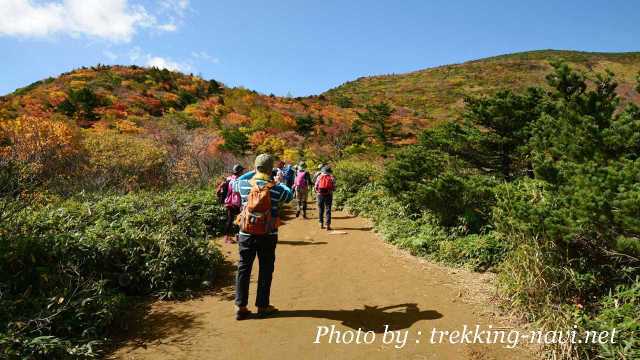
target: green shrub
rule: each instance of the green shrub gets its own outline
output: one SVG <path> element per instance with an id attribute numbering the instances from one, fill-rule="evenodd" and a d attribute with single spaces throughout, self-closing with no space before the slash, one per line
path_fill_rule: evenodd
<path id="1" fill-rule="evenodd" d="M 408 250 L 413 254 L 452 264 L 468 266 L 476 270 L 485 270 L 490 269 L 499 264 L 511 248 L 496 232 L 482 235 L 475 234 L 467 235 L 464 228 L 452 229 L 441 226 L 436 216 L 431 211 L 424 211 L 416 215 L 407 204 L 388 195 L 381 186 L 374 184 L 368 184 L 346 201 L 345 207 L 351 212 L 371 219 L 383 240 Z"/>
<path id="2" fill-rule="evenodd" d="M 464 236 L 453 237 L 451 240 L 439 242 L 437 250 L 433 254 L 434 258 L 443 262 L 466 266 L 477 271 L 486 271 L 500 264 L 512 248 L 497 232 L 491 232 L 487 234 L 471 234 Z"/>
<path id="3" fill-rule="evenodd" d="M 58 203 L 26 207 L 0 226 L 0 306 L 5 309 L 0 316 L 0 354 L 10 358 L 56 358 L 97 356 L 100 346 L 104 343 L 106 331 L 121 318 L 129 295 L 143 295 L 152 294 L 161 298 L 174 298 L 199 288 L 203 280 L 212 280 L 222 259 L 220 252 L 210 244 L 208 238 L 219 234 L 222 226 L 223 214 L 208 190 L 192 190 L 185 189 L 158 193 L 132 193 L 120 196 L 90 197 L 79 197 Z"/>
<path id="4" fill-rule="evenodd" d="M 492 189 L 498 182 L 493 176 L 481 175 L 464 169 L 465 164 L 456 157 L 449 155 L 438 150 L 429 150 L 419 145 L 405 147 L 397 153 L 395 159 L 387 163 L 381 183 L 390 194 L 408 204 L 415 213 L 428 210 L 438 217 L 440 224 L 447 227 L 466 226 L 472 233 L 479 233 L 489 220 L 490 208 L 494 201 Z"/>
<path id="5" fill-rule="evenodd" d="M 349 198 L 355 196 L 358 191 L 366 185 L 372 183 L 378 179 L 380 175 L 381 169 L 369 162 L 362 160 L 344 160 L 336 163 L 333 169 L 339 185 L 334 194 L 334 204 L 341 209 Z"/>
<path id="6" fill-rule="evenodd" d="M 599 311 L 591 318 L 587 320 L 584 327 L 586 330 L 603 331 L 611 331 L 616 328 L 617 333 L 614 341 L 617 343 L 608 343 L 596 345 L 599 358 L 606 359 L 636 359 L 640 358 L 640 315 L 640 279 L 636 279 L 632 284 L 626 285 L 621 285 L 600 300 Z M 581 355 L 588 355 L 588 352 L 584 351 Z"/>

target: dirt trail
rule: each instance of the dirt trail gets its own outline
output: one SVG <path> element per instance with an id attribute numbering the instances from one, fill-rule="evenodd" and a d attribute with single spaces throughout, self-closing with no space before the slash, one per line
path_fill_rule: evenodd
<path id="1" fill-rule="evenodd" d="M 232 271 L 222 287 L 213 294 L 184 302 L 159 302 L 152 305 L 149 312 L 133 330 L 129 340 L 110 357 L 120 359 L 417 359 L 529 359 L 521 349 L 507 349 L 500 345 L 430 344 L 431 330 L 461 330 L 465 324 L 473 327 L 477 324 L 499 326 L 488 313 L 487 307 L 467 301 L 475 295 L 464 288 L 451 270 L 408 256 L 381 241 L 371 230 L 370 224 L 365 220 L 338 212 L 334 214 L 334 230 L 345 234 L 329 234 L 318 226 L 315 212 L 311 210 L 312 220 L 291 219 L 282 227 L 276 253 L 276 263 L 271 300 L 282 311 L 277 317 L 239 321 L 234 320 Z M 320 344 L 314 344 L 318 326 L 332 326 L 339 331 L 375 330 L 377 336 L 372 344 L 331 344 L 323 337 Z M 385 324 L 408 335 L 405 346 L 400 349 L 382 343 Z M 221 249 L 234 263 L 237 258 L 237 246 L 224 244 Z M 258 264 L 254 264 L 249 304 L 254 302 Z"/>

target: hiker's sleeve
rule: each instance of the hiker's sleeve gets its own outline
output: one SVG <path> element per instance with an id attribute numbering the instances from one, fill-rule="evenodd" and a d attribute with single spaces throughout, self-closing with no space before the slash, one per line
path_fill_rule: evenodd
<path id="1" fill-rule="evenodd" d="M 287 187 L 286 185 L 282 184 L 280 184 L 282 192 L 281 195 L 281 199 L 282 203 L 288 203 L 293 200 L 293 194 L 292 190 Z"/>

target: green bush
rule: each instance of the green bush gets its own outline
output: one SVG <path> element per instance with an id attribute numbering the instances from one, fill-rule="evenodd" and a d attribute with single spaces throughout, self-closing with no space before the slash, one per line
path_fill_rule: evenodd
<path id="1" fill-rule="evenodd" d="M 364 186 L 357 194 L 346 201 L 345 207 L 351 212 L 371 219 L 383 240 L 408 250 L 413 254 L 452 264 L 467 266 L 476 270 L 485 270 L 490 269 L 499 264 L 511 248 L 497 233 L 467 235 L 464 228 L 448 228 L 441 226 L 437 217 L 431 212 L 426 210 L 417 215 L 402 201 L 388 195 L 380 185 L 370 184 Z"/>
<path id="2" fill-rule="evenodd" d="M 632 284 L 619 286 L 601 299 L 599 305 L 599 311 L 592 317 L 588 317 L 583 327 L 587 330 L 598 331 L 611 331 L 616 328 L 617 333 L 613 343 L 599 344 L 598 349 L 594 349 L 599 353 L 599 358 L 608 359 L 636 359 L 640 358 L 640 315 L 640 279 L 636 279 Z M 588 351 L 583 351 L 582 355 L 588 355 Z"/>
<path id="3" fill-rule="evenodd" d="M 121 196 L 79 197 L 53 204 L 27 207 L 0 226 L 0 305 L 3 309 L 0 319 L 0 347 L 2 355 L 11 358 L 56 358 L 97 356 L 100 348 L 104 343 L 107 330 L 121 318 L 129 296 L 150 294 L 163 298 L 178 297 L 200 287 L 204 280 L 212 280 L 222 259 L 220 252 L 210 244 L 208 238 L 219 234 L 223 216 L 210 191 L 182 189 L 159 193 L 133 193 Z"/>
<path id="4" fill-rule="evenodd" d="M 343 160 L 336 163 L 333 169 L 339 185 L 334 194 L 334 204 L 339 208 L 343 207 L 346 201 L 355 195 L 362 188 L 366 185 L 374 182 L 380 177 L 381 169 L 369 162 L 356 160 Z"/>
<path id="5" fill-rule="evenodd" d="M 466 226 L 472 233 L 479 233 L 489 220 L 490 208 L 494 201 L 492 191 L 497 182 L 493 176 L 481 175 L 465 169 L 465 164 L 456 157 L 437 150 L 429 150 L 419 144 L 406 147 L 398 152 L 395 158 L 387 163 L 381 183 L 388 191 L 392 195 L 410 206 L 413 212 L 417 213 L 428 210 L 438 217 L 440 224 L 447 227 Z"/>

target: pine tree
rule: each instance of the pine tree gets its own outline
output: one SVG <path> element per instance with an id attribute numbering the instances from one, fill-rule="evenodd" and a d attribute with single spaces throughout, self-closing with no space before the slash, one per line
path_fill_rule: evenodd
<path id="1" fill-rule="evenodd" d="M 221 149 L 229 151 L 237 155 L 243 155 L 250 148 L 248 138 L 246 134 L 236 128 L 227 128 L 222 130 L 222 136 L 224 140 L 224 144 L 220 146 Z"/>
<path id="2" fill-rule="evenodd" d="M 359 119 L 370 131 L 370 135 L 382 145 L 385 153 L 393 146 L 393 142 L 401 136 L 400 129 L 401 124 L 391 117 L 393 110 L 390 105 L 384 102 L 380 103 L 366 106 L 366 112 L 362 113 L 358 111 L 357 115 Z"/>
<path id="3" fill-rule="evenodd" d="M 309 136 L 309 135 L 313 130 L 317 122 L 318 121 L 311 116 L 312 115 L 308 115 L 306 116 L 300 116 L 296 117 L 296 131 L 301 135 L 305 137 Z"/>
<path id="4" fill-rule="evenodd" d="M 590 258 L 591 266 L 596 263 L 611 264 L 616 262 L 623 264 L 640 256 L 640 221 L 636 220 L 640 208 L 640 188 L 637 183 L 640 178 L 640 111 L 634 103 L 621 110 L 613 73 L 607 71 L 589 80 L 594 84 L 591 88 L 587 86 L 587 77 L 574 71 L 564 64 L 558 63 L 554 65 L 554 73 L 547 77 L 549 85 L 556 89 L 552 95 L 554 110 L 543 114 L 534 126 L 531 144 L 535 172 L 537 177 L 551 183 L 557 191 L 558 208 L 548 216 L 550 224 L 557 224 L 546 228 L 550 236 L 562 241 L 573 251 Z"/>
<path id="5" fill-rule="evenodd" d="M 545 93 L 541 89 L 531 88 L 522 94 L 516 94 L 510 91 L 501 91 L 490 97 L 482 98 L 466 98 L 464 118 L 471 126 L 481 130 L 477 135 L 478 147 L 483 160 L 482 168 L 494 169 L 506 179 L 509 180 L 527 171 L 529 166 L 523 155 L 527 151 L 526 145 L 530 136 L 530 126 L 540 116 L 542 108 L 541 103 Z M 477 158 L 477 154 L 472 154 Z"/>

